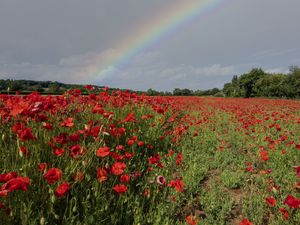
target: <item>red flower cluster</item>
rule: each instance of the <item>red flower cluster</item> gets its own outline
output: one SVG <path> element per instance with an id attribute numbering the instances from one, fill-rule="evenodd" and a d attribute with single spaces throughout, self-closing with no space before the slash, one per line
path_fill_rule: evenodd
<path id="1" fill-rule="evenodd" d="M 288 195 L 285 200 L 284 203 L 285 204 L 292 208 L 299 208 L 300 204 L 300 199 L 297 198 L 293 196 L 289 195 Z"/>
<path id="2" fill-rule="evenodd" d="M 0 192 L 0 196 L 5 196 L 10 192 L 17 190 L 27 191 L 30 183 L 30 179 L 28 177 L 24 177 L 18 176 L 16 172 L 10 172 L 6 174 L 0 174 L 0 183 L 4 183 L 1 187 Z"/>
<path id="3" fill-rule="evenodd" d="M 115 186 L 114 185 L 113 189 L 116 193 L 121 194 L 125 193 L 127 190 L 128 189 L 127 186 L 126 186 L 122 184 L 119 184 Z"/>
<path id="4" fill-rule="evenodd" d="M 63 175 L 61 170 L 57 168 L 50 168 L 44 175 L 44 179 L 46 179 L 48 183 L 49 184 L 53 184 L 62 179 L 62 175 Z"/>
<path id="5" fill-rule="evenodd" d="M 66 195 L 65 194 L 70 190 L 70 185 L 66 182 L 64 182 L 58 186 L 55 191 L 55 195 L 58 197 L 62 197 Z"/>
<path id="6" fill-rule="evenodd" d="M 276 199 L 272 197 L 270 197 L 266 198 L 266 200 L 267 204 L 271 207 L 274 207 L 276 204 Z"/>
<path id="7" fill-rule="evenodd" d="M 240 224 L 241 225 L 253 225 L 253 223 L 252 223 L 247 219 L 243 219 Z"/>
<path id="8" fill-rule="evenodd" d="M 183 192 L 184 188 L 183 190 L 184 185 L 183 181 L 180 179 L 176 179 L 178 180 L 171 180 L 169 184 L 167 185 L 170 187 L 174 187 L 176 191 L 181 192 Z"/>
<path id="9" fill-rule="evenodd" d="M 98 148 L 98 150 L 96 151 L 96 155 L 99 157 L 105 157 L 109 155 L 110 153 L 110 148 L 106 147 L 102 147 Z"/>
<path id="10" fill-rule="evenodd" d="M 13 132 L 17 133 L 17 134 L 21 141 L 31 140 L 35 140 L 36 139 L 33 135 L 32 133 L 32 129 L 30 128 L 26 128 L 24 124 L 23 123 L 21 124 L 16 123 L 13 127 L 12 130 Z"/>

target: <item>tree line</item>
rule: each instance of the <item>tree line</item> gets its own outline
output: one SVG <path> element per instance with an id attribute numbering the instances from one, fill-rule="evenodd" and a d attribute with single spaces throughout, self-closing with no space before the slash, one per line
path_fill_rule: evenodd
<path id="1" fill-rule="evenodd" d="M 139 94 L 145 93 L 151 96 L 205 96 L 228 97 L 243 97 L 247 98 L 252 97 L 267 97 L 290 98 L 300 98 L 300 68 L 296 66 L 291 66 L 288 74 L 276 73 L 268 73 L 260 68 L 254 68 L 250 71 L 239 76 L 234 75 L 231 82 L 225 83 L 223 89 L 214 88 L 206 90 L 192 90 L 185 88 L 181 89 L 176 87 L 173 92 L 167 91 L 157 91 L 151 88 L 144 92 L 138 91 Z M 38 91 L 47 94 L 59 94 L 64 92 L 69 89 L 79 89 L 86 93 L 85 85 L 73 84 L 66 84 L 58 82 L 47 81 L 19 80 L 3 79 L 0 82 L 0 92 L 5 93 L 8 91 L 13 92 L 17 91 L 26 92 Z M 103 88 L 103 86 L 92 85 L 97 89 Z M 120 89 L 110 88 L 112 90 L 118 90 Z"/>
<path id="2" fill-rule="evenodd" d="M 17 91 L 25 91 L 31 92 L 29 91 L 46 92 L 57 93 L 66 91 L 66 90 L 71 88 L 78 87 L 78 85 L 73 85 L 50 81 L 43 81 L 25 80 L 1 79 L 0 82 L 0 91 L 4 92 L 6 91 L 10 91 L 14 92 Z"/>
<path id="3" fill-rule="evenodd" d="M 267 73 L 260 68 L 253 68 L 250 72 L 243 74 L 240 76 L 233 76 L 231 82 L 225 84 L 222 91 L 225 96 L 232 97 L 247 97 L 245 98 L 254 97 L 268 97 L 291 98 L 300 98 L 300 68 L 296 66 L 291 66 L 289 74 L 273 73 Z"/>
<path id="4" fill-rule="evenodd" d="M 194 91 L 189 89 L 184 89 L 176 88 L 171 92 L 160 92 L 150 89 L 147 92 L 148 95 L 163 95 L 186 96 L 205 96 L 228 97 L 242 97 L 246 98 L 253 97 L 261 97 L 296 98 L 300 98 L 300 68 L 296 66 L 291 66 L 288 74 L 276 73 L 266 73 L 263 69 L 259 68 L 254 68 L 247 73 L 240 75 L 241 76 L 234 75 L 231 82 L 224 84 L 223 90 L 216 88 L 205 90 L 198 90 Z"/>
<path id="5" fill-rule="evenodd" d="M 76 89 L 80 90 L 83 95 L 105 91 L 103 90 L 107 88 L 104 86 L 95 85 L 75 84 L 67 84 L 55 81 L 46 81 L 24 80 L 4 79 L 0 79 L 0 93 L 5 94 L 9 93 L 14 95 L 17 91 L 21 94 L 28 94 L 34 92 L 38 92 L 44 95 L 57 95 L 62 94 L 71 89 Z M 110 92 L 119 90 L 133 92 L 138 94 L 142 94 L 146 92 L 140 91 L 135 91 L 126 89 L 112 88 L 108 88 L 108 92 Z M 86 87 L 91 85 L 92 89 Z"/>
<path id="6" fill-rule="evenodd" d="M 174 92 L 166 91 L 157 91 L 151 88 L 147 90 L 146 94 L 152 96 L 218 96 L 223 97 L 224 95 L 220 89 L 216 88 L 205 90 L 196 90 L 196 91 L 185 88 L 184 89 L 176 88 L 172 91 Z"/>

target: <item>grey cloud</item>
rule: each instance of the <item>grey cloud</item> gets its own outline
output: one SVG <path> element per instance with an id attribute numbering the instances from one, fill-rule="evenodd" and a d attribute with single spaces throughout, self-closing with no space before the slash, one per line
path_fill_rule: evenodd
<path id="1" fill-rule="evenodd" d="M 216 7 L 204 15 L 196 18 L 170 35 L 161 39 L 154 45 L 143 50 L 136 56 L 130 59 L 125 66 L 119 67 L 110 63 L 123 53 L 116 47 L 123 40 L 134 36 L 139 29 L 147 29 L 144 24 L 151 22 L 158 15 L 163 15 L 177 3 L 183 0 L 162 1 L 158 0 L 145 1 L 135 0 L 43 0 L 28 0 L 24 1 L 14 0 L 0 0 L 0 78 L 6 78 L 48 80 L 55 80 L 74 83 L 96 83 L 100 85 L 105 84 L 112 86 L 139 89 L 147 89 L 151 87 L 161 90 L 170 90 L 176 87 L 188 87 L 194 89 L 220 87 L 234 75 L 246 72 L 253 67 L 261 67 L 271 71 L 287 71 L 290 65 L 300 65 L 300 33 L 298 29 L 300 0 L 246 0 L 242 1 L 236 0 L 224 1 L 222 6 Z"/>
<path id="2" fill-rule="evenodd" d="M 210 66 L 202 67 L 195 67 L 191 65 L 184 65 L 170 66 L 162 60 L 161 56 L 162 55 L 156 52 L 154 53 L 149 53 L 144 55 L 140 54 L 134 65 L 132 64 L 127 68 L 126 68 L 121 71 L 115 71 L 108 77 L 101 79 L 101 82 L 109 86 L 117 86 L 123 88 L 133 88 L 139 90 L 146 90 L 149 88 L 153 88 L 159 90 L 172 90 L 177 87 L 181 88 L 200 89 L 204 89 L 208 87 L 221 87 L 226 82 L 231 79 L 233 75 L 239 72 L 239 66 L 229 65 L 231 66 L 223 66 L 219 64 L 214 64 Z"/>
<path id="3" fill-rule="evenodd" d="M 268 73 L 280 73 L 285 74 L 289 73 L 289 70 L 287 68 L 279 67 L 277 68 L 271 68 L 264 70 Z"/>

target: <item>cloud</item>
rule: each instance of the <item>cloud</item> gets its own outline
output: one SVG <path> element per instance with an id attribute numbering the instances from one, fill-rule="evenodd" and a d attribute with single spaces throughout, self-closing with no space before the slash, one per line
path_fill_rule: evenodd
<path id="1" fill-rule="evenodd" d="M 64 81 L 63 77 L 59 77 L 58 74 L 60 70 L 59 66 L 54 65 L 38 64 L 33 64 L 26 62 L 18 64 L 12 64 L 8 63 L 0 65 L 0 78 L 5 79 L 24 79 L 45 80 L 55 80 L 59 78 L 61 78 L 58 80 Z"/>
<path id="2" fill-rule="evenodd" d="M 64 66 L 76 67 L 81 66 L 86 66 L 99 65 L 107 63 L 116 57 L 119 53 L 114 49 L 110 48 L 99 53 L 93 52 L 88 52 L 83 54 L 73 55 L 72 56 L 60 59 L 59 65 Z"/>
<path id="3" fill-rule="evenodd" d="M 217 87 L 222 87 L 224 83 L 230 80 L 232 76 L 239 73 L 239 67 L 234 65 L 224 66 L 220 64 L 215 64 L 208 66 L 201 67 L 190 65 L 171 65 L 167 64 L 162 55 L 157 52 L 152 52 L 141 54 L 134 58 L 128 67 L 118 70 L 108 71 L 111 73 L 104 78 L 100 80 L 95 79 L 95 82 L 102 82 L 106 85 L 114 87 L 129 88 L 139 90 L 146 90 L 149 88 L 153 88 L 157 90 L 172 90 L 177 87 L 179 88 L 202 89 Z"/>
<path id="4" fill-rule="evenodd" d="M 0 78 L 5 79 L 23 79 L 44 80 L 48 80 L 59 81 L 69 83 L 87 83 L 96 72 L 105 69 L 107 64 L 119 55 L 114 49 L 108 49 L 99 53 L 92 52 L 88 52 L 83 54 L 74 55 L 60 59 L 58 64 L 35 64 L 27 62 L 16 64 L 18 63 L 0 63 Z"/>
<path id="5" fill-rule="evenodd" d="M 265 70 L 265 72 L 270 73 L 280 73 L 285 74 L 289 73 L 289 70 L 287 68 L 279 67 L 277 68 L 270 68 Z"/>
<path id="6" fill-rule="evenodd" d="M 10 78 L 17 79 L 49 80 L 70 83 L 105 85 L 105 86 L 138 90 L 145 90 L 152 88 L 162 91 L 166 90 L 171 91 L 175 88 L 188 88 L 193 90 L 214 88 L 215 87 L 222 88 L 225 83 L 231 80 L 233 75 L 238 75 L 251 69 L 254 65 L 231 65 L 213 64 L 205 66 L 201 66 L 185 64 L 174 65 L 169 63 L 163 54 L 157 51 L 147 52 L 141 53 L 132 58 L 128 58 L 126 63 L 120 65 L 109 64 L 119 57 L 121 53 L 114 49 L 108 49 L 99 53 L 93 52 L 87 52 L 83 54 L 74 55 L 60 59 L 57 64 L 34 64 L 26 62 L 19 64 L 0 64 L 0 78 L 5 79 Z M 288 73 L 287 69 L 283 67 L 270 67 L 265 72 L 274 73 Z"/>
<path id="7" fill-rule="evenodd" d="M 221 87 L 226 81 L 230 80 L 232 76 L 238 72 L 238 66 L 223 66 L 220 64 L 215 64 L 208 66 L 200 67 L 189 65 L 171 65 L 166 62 L 161 54 L 157 51 L 142 53 L 131 59 L 127 64 L 123 65 L 123 68 L 119 68 L 113 65 L 107 66 L 109 62 L 113 62 L 120 54 L 115 49 L 108 49 L 100 53 L 90 52 L 63 58 L 56 64 L 34 64 L 30 63 L 12 64 L 2 64 L 0 67 L 0 78 L 5 79 L 9 78 L 14 79 L 22 79 L 45 80 L 59 81 L 67 83 L 79 83 L 83 84 L 90 83 L 100 85 L 107 85 L 113 87 L 125 88 L 139 90 L 145 90 L 152 88 L 159 90 L 172 90 L 177 87 L 181 88 L 200 89 L 204 89 L 216 87 Z"/>
<path id="8" fill-rule="evenodd" d="M 300 1 L 294 0 L 288 3 L 278 0 L 257 0 L 235 1 L 225 4 L 202 17 L 195 18 L 190 23 L 162 38 L 158 38 L 156 43 L 151 45 L 151 37 L 143 37 L 150 42 L 140 43 L 139 39 L 144 30 L 149 30 L 147 25 L 159 18 L 159 15 L 168 17 L 169 11 L 181 0 L 171 1 L 161 1 L 157 0 L 147 1 L 130 0 L 118 1 L 87 1 L 75 0 L 70 4 L 48 0 L 42 1 L 31 0 L 23 1 L 12 0 L 2 1 L 0 9 L 0 78 L 30 79 L 39 80 L 54 80 L 70 83 L 91 83 L 142 90 L 146 90 L 150 87 L 160 90 L 171 90 L 176 87 L 185 87 L 193 89 L 204 89 L 221 86 L 231 79 L 232 75 L 244 73 L 255 67 L 269 68 L 270 72 L 286 72 L 285 66 L 300 64 L 300 49 L 299 44 L 300 32 L 296 29 L 300 16 L 298 12 Z M 134 57 L 122 57 L 122 53 L 132 50 L 138 45 L 147 47 L 141 53 Z M 271 13 L 265 13 L 271 4 Z M 117 47 L 124 48 L 121 52 Z M 129 41 L 136 40 L 135 44 Z"/>
<path id="9" fill-rule="evenodd" d="M 269 49 L 257 52 L 254 55 L 253 53 L 253 57 L 257 58 L 258 59 L 274 57 L 285 56 L 290 54 L 296 51 L 296 49 L 292 49 L 293 48 L 289 49 Z"/>

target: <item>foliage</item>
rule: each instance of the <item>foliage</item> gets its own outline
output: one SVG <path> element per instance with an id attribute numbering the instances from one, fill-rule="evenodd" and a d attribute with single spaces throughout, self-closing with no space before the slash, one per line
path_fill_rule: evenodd
<path id="1" fill-rule="evenodd" d="M 248 73 L 241 75 L 240 77 L 234 76 L 231 82 L 225 84 L 223 90 L 224 94 L 228 97 L 267 97 L 290 98 L 299 98 L 300 94 L 300 70 L 298 67 L 292 66 L 289 74 L 272 74 L 264 72 L 262 69 L 258 68 L 253 69 Z"/>
<path id="2" fill-rule="evenodd" d="M 44 94 L 50 93 L 51 94 L 63 94 L 66 90 L 76 89 L 80 90 L 82 94 L 87 94 L 92 92 L 92 90 L 87 91 L 86 86 L 90 86 L 92 85 L 70 84 L 66 84 L 55 81 L 42 81 L 26 80 L 0 79 L 0 92 L 4 93 L 11 92 L 15 93 L 17 91 L 21 93 L 33 92 L 34 91 L 41 92 Z M 101 90 L 106 88 L 102 86 L 99 86 L 93 85 L 93 91 L 96 93 Z M 109 92 L 119 90 L 121 89 L 112 88 L 109 88 Z M 135 92 L 141 94 L 144 92 Z"/>
<path id="3" fill-rule="evenodd" d="M 255 68 L 248 72 L 240 76 L 234 75 L 230 83 L 225 83 L 223 89 L 214 88 L 205 90 L 191 90 L 187 88 L 175 88 L 173 92 L 165 91 L 158 91 L 150 87 L 146 92 L 143 91 L 135 92 L 139 94 L 146 94 L 149 96 L 204 96 L 227 97 L 243 97 L 247 98 L 252 97 L 260 97 L 293 98 L 300 98 L 300 68 L 296 66 L 290 66 L 290 74 L 275 74 L 267 73 L 260 68 Z M 47 81 L 16 80 L 7 80 L 0 80 L 0 91 L 3 93 L 15 93 L 15 91 L 19 91 L 23 94 L 30 92 L 35 91 L 50 95 L 53 94 L 61 94 L 67 90 L 75 88 L 81 90 L 82 95 L 91 93 L 91 89 L 88 93 L 86 90 L 86 85 L 72 84 L 65 84 L 57 82 Z M 93 86 L 95 94 L 96 92 L 104 88 L 100 86 Z M 109 91 L 119 90 L 120 89 L 110 88 Z"/>

